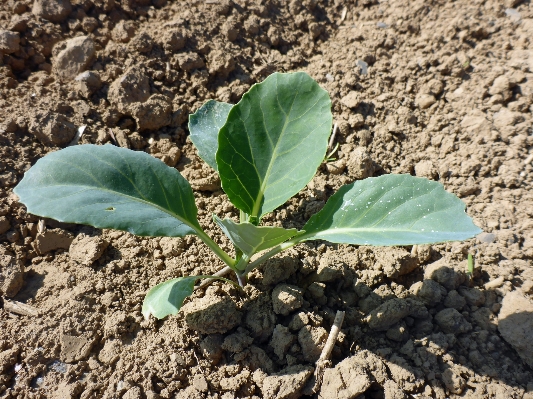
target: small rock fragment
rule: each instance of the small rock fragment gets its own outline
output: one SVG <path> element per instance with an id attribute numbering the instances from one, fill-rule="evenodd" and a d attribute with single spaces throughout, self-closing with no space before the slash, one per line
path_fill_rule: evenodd
<path id="1" fill-rule="evenodd" d="M 360 97 L 360 93 L 359 93 L 355 91 L 352 91 L 349 93 L 340 100 L 342 104 L 349 108 L 353 109 L 358 107 L 361 102 Z"/>
<path id="2" fill-rule="evenodd" d="M 95 53 L 95 45 L 93 40 L 87 36 L 80 36 L 69 40 L 66 42 L 66 46 L 57 56 L 53 64 L 53 69 L 62 81 L 69 81 L 75 79 L 77 75 L 84 71 L 88 68 L 94 57 Z"/>
<path id="3" fill-rule="evenodd" d="M 222 349 L 230 352 L 237 353 L 241 352 L 252 344 L 253 338 L 249 336 L 245 329 L 241 329 L 243 330 L 232 334 L 228 335 L 224 340 L 222 344 Z"/>
<path id="4" fill-rule="evenodd" d="M 101 88 L 101 82 L 100 75 L 95 71 L 85 71 L 80 74 L 75 78 L 77 89 L 81 96 L 85 98 L 88 98 L 96 91 Z"/>
<path id="5" fill-rule="evenodd" d="M 112 38 L 115 42 L 127 43 L 135 34 L 136 25 L 134 21 L 125 20 L 121 20 L 113 29 L 111 34 Z"/>
<path id="6" fill-rule="evenodd" d="M 451 290 L 448 294 L 444 300 L 443 304 L 448 308 L 453 308 L 457 310 L 461 310 L 466 305 L 466 301 L 464 297 L 459 294 L 456 290 Z"/>
<path id="7" fill-rule="evenodd" d="M 439 312 L 435 316 L 435 320 L 444 333 L 456 334 L 460 334 L 468 332 L 472 330 L 472 325 L 465 320 L 464 316 L 455 309 L 451 308 L 447 308 Z"/>
<path id="8" fill-rule="evenodd" d="M 80 233 L 72 242 L 69 249 L 70 258 L 78 263 L 86 266 L 90 266 L 94 262 L 99 259 L 109 244 L 109 243 L 100 236 L 92 237 L 81 234 Z"/>
<path id="9" fill-rule="evenodd" d="M 76 126 L 69 121 L 64 115 L 48 111 L 38 111 L 31 120 L 29 128 L 29 132 L 35 136 L 42 143 L 46 145 L 57 146 L 70 143 L 76 134 L 77 130 Z"/>
<path id="10" fill-rule="evenodd" d="M 180 69 L 186 72 L 196 69 L 202 68 L 206 65 L 203 60 L 197 53 L 193 52 L 189 52 L 185 53 L 176 54 L 173 58 L 173 63 L 178 65 Z"/>
<path id="11" fill-rule="evenodd" d="M 60 339 L 61 345 L 61 353 L 60 357 L 63 362 L 69 363 L 86 359 L 89 355 L 95 340 L 85 336 L 79 336 L 79 337 L 63 334 L 62 334 Z"/>
<path id="12" fill-rule="evenodd" d="M 270 346 L 274 349 L 274 353 L 278 356 L 279 359 L 283 359 L 289 348 L 294 342 L 296 337 L 290 333 L 289 328 L 279 324 L 277 324 L 273 332 L 272 339 L 270 342 Z"/>
<path id="13" fill-rule="evenodd" d="M 482 291 L 477 288 L 459 287 L 458 290 L 459 294 L 465 298 L 466 302 L 470 305 L 480 307 L 485 303 L 485 295 Z"/>
<path id="14" fill-rule="evenodd" d="M 502 303 L 502 307 L 498 316 L 498 329 L 503 338 L 515 349 L 520 356 L 529 366 L 533 368 L 533 302 L 517 291 L 513 291 L 504 296 Z"/>
<path id="15" fill-rule="evenodd" d="M 294 365 L 286 368 L 277 373 L 271 375 L 265 378 L 262 382 L 261 390 L 265 399 L 296 399 L 301 396 L 300 392 L 309 377 L 310 377 L 314 370 L 312 367 L 300 365 Z"/>
<path id="16" fill-rule="evenodd" d="M 306 361 L 313 363 L 317 361 L 326 342 L 328 334 L 326 330 L 321 327 L 317 327 L 305 326 L 298 332 L 298 341 L 302 349 L 303 355 Z"/>
<path id="17" fill-rule="evenodd" d="M 368 151 L 363 147 L 357 147 L 349 154 L 348 154 L 346 167 L 349 177 L 358 180 L 367 178 L 372 176 L 375 170 L 374 164 L 372 160 Z"/>
<path id="18" fill-rule="evenodd" d="M 62 249 L 69 249 L 70 246 L 74 238 L 72 234 L 60 229 L 49 229 L 42 233 L 38 233 L 35 239 L 32 243 L 32 246 L 37 253 L 37 254 L 42 255 L 49 252 L 53 250 Z"/>
<path id="19" fill-rule="evenodd" d="M 420 108 L 422 109 L 426 109 L 435 104 L 437 100 L 436 99 L 434 95 L 430 94 L 423 93 L 418 95 L 415 101 Z"/>
<path id="20" fill-rule="evenodd" d="M 226 296 L 222 297 L 208 295 L 188 303 L 182 307 L 182 312 L 184 313 L 186 322 L 190 328 L 204 334 L 225 333 L 239 324 L 241 320 L 241 315 L 232 299 Z"/>
<path id="21" fill-rule="evenodd" d="M 465 276 L 463 271 L 456 270 L 452 267 L 448 266 L 445 260 L 442 259 L 427 266 L 424 275 L 424 279 L 431 279 L 438 282 L 448 290 L 453 290 L 458 288 L 465 280 Z"/>
<path id="22" fill-rule="evenodd" d="M 35 0 L 33 5 L 32 12 L 35 16 L 57 23 L 63 22 L 65 20 L 72 10 L 72 6 L 69 0 Z"/>
<path id="23" fill-rule="evenodd" d="M 447 294 L 447 290 L 435 281 L 431 280 L 424 280 L 424 281 L 413 284 L 410 289 L 411 294 L 419 298 L 422 302 L 431 307 L 432 307 L 441 302 L 442 298 Z"/>
<path id="24" fill-rule="evenodd" d="M 324 373 L 321 388 L 319 394 L 319 399 L 328 399 L 332 398 L 341 399 L 350 399 L 355 398 L 364 393 L 372 385 L 372 380 L 364 367 L 359 364 L 353 359 L 353 356 L 342 361 L 333 368 L 327 368 Z"/>
<path id="25" fill-rule="evenodd" d="M 0 295 L 3 295 L 8 298 L 14 297 L 22 287 L 24 283 L 24 270 L 21 264 L 17 262 L 16 258 L 10 255 L 0 255 Z"/>
<path id="26" fill-rule="evenodd" d="M 18 32 L 13 32 L 9 30 L 0 30 L 0 53 L 9 54 L 15 53 L 19 50 L 20 46 L 20 37 Z"/>
<path id="27" fill-rule="evenodd" d="M 446 368 L 442 374 L 442 380 L 447 388 L 451 393 L 458 394 L 462 393 L 466 384 L 465 379 L 453 368 Z"/>
<path id="28" fill-rule="evenodd" d="M 285 284 L 280 284 L 274 288 L 272 295 L 272 299 L 274 312 L 278 314 L 287 315 L 293 311 L 300 308 L 303 303 L 303 292 L 299 287 L 291 285 Z"/>
<path id="29" fill-rule="evenodd" d="M 372 311 L 368 318 L 368 324 L 371 329 L 378 331 L 386 331 L 405 317 L 411 314 L 411 309 L 409 304 L 406 300 L 399 298 L 395 298 L 387 301 Z"/>
<path id="30" fill-rule="evenodd" d="M 415 172 L 416 176 L 423 177 L 433 180 L 437 178 L 438 175 L 437 170 L 434 165 L 432 161 L 428 160 L 422 160 L 417 163 L 414 168 L 415 168 Z"/>
<path id="31" fill-rule="evenodd" d="M 271 258 L 266 261 L 263 267 L 263 284 L 268 285 L 275 284 L 285 280 L 293 274 L 298 268 L 298 260 L 291 256 L 287 256 L 280 258 L 277 257 Z"/>
<path id="32" fill-rule="evenodd" d="M 200 348 L 202 355 L 211 361 L 213 365 L 218 364 L 223 355 L 222 344 L 224 340 L 223 336 L 219 334 L 210 334 L 200 342 Z"/>

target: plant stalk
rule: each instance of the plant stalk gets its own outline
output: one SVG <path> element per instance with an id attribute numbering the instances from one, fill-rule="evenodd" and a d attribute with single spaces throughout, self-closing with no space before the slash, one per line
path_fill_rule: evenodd
<path id="1" fill-rule="evenodd" d="M 233 259 L 215 242 L 201 229 L 195 229 L 196 233 L 209 248 L 225 263 L 235 271 L 235 260 Z"/>

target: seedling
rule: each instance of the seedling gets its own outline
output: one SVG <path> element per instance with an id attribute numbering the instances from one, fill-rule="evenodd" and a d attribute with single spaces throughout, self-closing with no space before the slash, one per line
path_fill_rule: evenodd
<path id="1" fill-rule="evenodd" d="M 133 151 L 111 145 L 84 145 L 72 146 L 50 154 L 41 159 L 27 172 L 15 191 L 30 213 L 66 222 L 127 231 L 135 235 L 180 237 L 195 234 L 226 264 L 234 271 L 241 286 L 245 285 L 248 273 L 267 259 L 299 243 L 312 240 L 359 245 L 412 245 L 469 239 L 481 231 L 465 213 L 464 203 L 436 182 L 407 175 L 386 175 L 355 182 L 341 187 L 318 213 L 312 216 L 301 230 L 259 225 L 264 215 L 275 210 L 308 184 L 325 157 L 332 123 L 331 104 L 328 94 L 307 74 L 299 72 L 286 74 L 276 73 L 251 88 L 236 105 L 209 100 L 189 120 L 190 136 L 200 155 L 220 176 L 222 187 L 229 199 L 240 211 L 240 221 L 213 216 L 215 221 L 235 246 L 235 257 L 227 253 L 202 229 L 197 218 L 197 209 L 191 187 L 178 171 L 146 153 Z M 178 312 L 185 298 L 193 292 L 195 281 L 205 278 L 223 278 L 215 276 L 191 276 L 171 279 L 150 289 L 144 300 L 142 311 L 146 318 L 151 314 L 159 319 Z"/>

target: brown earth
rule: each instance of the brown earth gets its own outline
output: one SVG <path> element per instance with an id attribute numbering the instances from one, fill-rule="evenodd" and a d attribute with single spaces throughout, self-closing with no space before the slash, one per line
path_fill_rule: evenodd
<path id="1" fill-rule="evenodd" d="M 327 398 L 533 398 L 533 193 L 532 189 L 533 5 L 519 0 L 487 1 L 265 0 L 9 0 L 0 2 L 0 398 L 297 398 L 301 396 Z M 210 98 L 235 103 L 249 87 L 274 71 L 305 70 L 331 94 L 339 146 L 335 161 L 323 165 L 310 185 L 264 222 L 299 228 L 339 186 L 357 179 L 389 173 L 408 173 L 437 180 L 467 203 L 467 211 L 485 233 L 467 242 L 388 249 L 307 243 L 278 256 L 252 275 L 244 294 L 223 283 L 196 292 L 177 317 L 145 321 L 141 314 L 141 302 L 150 286 L 175 276 L 212 273 L 224 266 L 197 238 L 138 238 L 126 233 L 63 224 L 29 215 L 11 191 L 35 160 L 74 141 L 78 126 L 88 126 L 79 143 L 110 143 L 150 153 L 181 172 L 193 184 L 202 226 L 227 251 L 231 246 L 214 225 L 210 215 L 237 217 L 213 171 L 201 162 L 187 136 L 187 116 Z M 318 392 L 310 396 L 311 375 L 337 310 L 347 311 L 344 324 Z M 467 253 L 475 254 L 476 268 L 472 280 L 465 277 Z M 31 307 L 16 310 L 13 300 Z"/>

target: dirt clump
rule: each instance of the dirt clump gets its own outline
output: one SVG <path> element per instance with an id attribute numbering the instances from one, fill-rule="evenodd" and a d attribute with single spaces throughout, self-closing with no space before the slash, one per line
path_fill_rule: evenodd
<path id="1" fill-rule="evenodd" d="M 307 386 L 338 309 L 347 313 L 322 383 L 314 397 L 420 398 L 532 398 L 531 326 L 533 283 L 533 206 L 532 117 L 533 105 L 532 4 L 524 1 L 445 2 L 297 1 L 56 0 L 10 1 L 0 2 L 0 329 L 0 396 L 4 398 L 46 397 L 159 398 L 313 398 Z M 169 278 L 215 273 L 225 265 L 193 235 L 179 238 L 137 237 L 125 233 L 47 222 L 48 229 L 39 229 L 40 217 L 28 214 L 11 192 L 27 170 L 46 154 L 72 144 L 80 126 L 87 126 L 77 144 L 117 145 L 148 153 L 179 171 L 192 184 L 201 227 L 226 251 L 234 249 L 212 220 L 212 214 L 238 220 L 239 214 L 222 190 L 219 175 L 200 159 L 188 136 L 188 116 L 209 99 L 236 104 L 250 87 L 274 72 L 306 71 L 330 94 L 336 131 L 328 157 L 307 187 L 273 213 L 263 216 L 264 225 L 301 229 L 340 187 L 366 177 L 405 173 L 438 181 L 464 201 L 467 212 L 485 233 L 468 241 L 399 248 L 377 248 L 309 241 L 280 254 L 249 275 L 249 283 L 242 293 L 220 282 L 196 291 L 179 314 L 160 321 L 142 316 L 142 301 L 149 288 Z M 35 310 L 33 317 L 8 310 L 16 301 Z M 466 273 L 469 252 L 476 260 L 473 274 Z"/>

